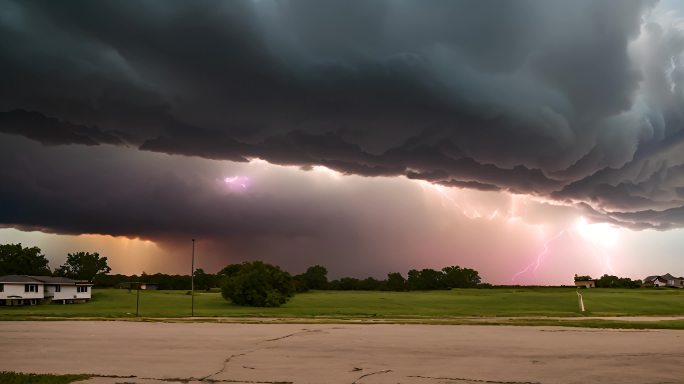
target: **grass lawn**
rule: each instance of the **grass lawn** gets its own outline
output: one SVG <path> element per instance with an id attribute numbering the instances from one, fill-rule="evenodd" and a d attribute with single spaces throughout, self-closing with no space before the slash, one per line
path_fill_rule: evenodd
<path id="1" fill-rule="evenodd" d="M 297 295 L 285 305 L 279 308 L 257 308 L 236 306 L 223 299 L 219 293 L 195 293 L 195 316 L 218 317 L 284 317 L 305 318 L 314 317 L 337 318 L 429 318 L 434 319 L 473 316 L 480 317 L 524 317 L 543 316 L 562 317 L 583 316 L 578 310 L 577 296 L 574 288 L 519 288 L 515 289 L 456 289 L 449 291 L 407 292 L 331 291 L 316 291 Z M 585 315 L 597 316 L 658 315 L 684 315 L 684 290 L 666 289 L 590 289 L 582 291 L 587 311 Z M 47 317 L 93 317 L 116 318 L 135 317 L 136 305 L 136 292 L 123 289 L 95 289 L 90 303 L 64 305 L 58 304 L 17 307 L 0 307 L 0 320 L 20 319 L 34 316 Z M 140 317 L 190 317 L 190 296 L 184 291 L 140 291 Z"/>
<path id="2" fill-rule="evenodd" d="M 63 375 L 41 374 L 30 374 L 10 372 L 0 372 L 0 383 L 7 384 L 66 384 L 86 379 L 92 377 L 89 375 Z"/>

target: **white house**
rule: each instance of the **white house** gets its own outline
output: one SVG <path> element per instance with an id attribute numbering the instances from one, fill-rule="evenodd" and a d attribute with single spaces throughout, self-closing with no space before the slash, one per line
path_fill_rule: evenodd
<path id="1" fill-rule="evenodd" d="M 595 288 L 596 286 L 596 280 L 592 280 L 581 280 L 575 281 L 575 285 L 576 287 L 587 288 Z"/>
<path id="2" fill-rule="evenodd" d="M 41 276 L 11 275 L 0 276 L 0 305 L 31 305 L 36 304 L 42 301 L 64 303 L 62 304 L 86 302 L 91 299 L 92 289 L 93 284 L 61 277 Z"/>
<path id="3" fill-rule="evenodd" d="M 44 299 L 44 283 L 28 276 L 18 275 L 8 275 L 0 277 L 0 302 L 5 305 L 13 305 L 36 304 Z"/>
<path id="4" fill-rule="evenodd" d="M 643 281 L 643 286 L 660 287 L 667 287 L 684 288 L 684 277 L 676 277 L 668 273 L 667 274 L 658 276 L 659 275 L 650 276 L 646 277 Z"/>

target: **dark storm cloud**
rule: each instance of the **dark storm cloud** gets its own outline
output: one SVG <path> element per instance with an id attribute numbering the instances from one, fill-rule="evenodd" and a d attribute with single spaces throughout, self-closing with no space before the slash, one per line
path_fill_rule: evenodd
<path id="1" fill-rule="evenodd" d="M 371 176 L 403 175 L 448 186 L 527 193 L 575 203 L 589 203 L 597 216 L 633 227 L 681 226 L 673 214 L 660 223 L 655 219 L 640 221 L 636 212 L 661 211 L 684 206 L 681 146 L 683 74 L 678 59 L 684 49 L 684 39 L 678 30 L 649 19 L 654 1 L 556 1 L 458 2 L 342 1 L 124 2 L 116 1 L 59 3 L 48 1 L 0 1 L 0 113 L 0 131 L 26 136 L 45 144 L 129 143 L 142 150 L 243 162 L 252 158 L 305 167 L 324 165 L 344 173 Z M 617 220 L 621 214 L 635 215 L 633 220 Z"/>
<path id="2" fill-rule="evenodd" d="M 0 112 L 0 132 L 11 134 L 21 135 L 37 141 L 45 145 L 58 145 L 71 144 L 94 145 L 104 144 L 119 145 L 125 144 L 122 140 L 114 134 L 110 132 L 103 132 L 94 127 L 88 127 L 67 122 L 60 121 L 54 118 L 49 118 L 37 112 L 30 112 L 22 110 L 15 110 L 7 112 Z"/>
<path id="3" fill-rule="evenodd" d="M 343 223 L 341 216 L 333 214 L 338 208 L 334 207 L 306 210 L 314 198 L 310 196 L 284 196 L 263 191 L 259 193 L 234 193 L 225 186 L 223 167 L 215 163 L 189 161 L 185 158 L 171 158 L 161 155 L 154 156 L 131 149 L 106 148 L 100 149 L 55 147 L 41 151 L 39 146 L 26 140 L 0 134 L 0 163 L 12 165 L 0 168 L 0 200 L 5 201 L 0 212 L 4 224 L 23 229 L 71 234 L 90 233 L 107 234 L 168 240 L 192 230 L 197 237 L 226 240 L 264 236 L 289 237 L 314 236 L 327 227 L 328 215 Z"/>

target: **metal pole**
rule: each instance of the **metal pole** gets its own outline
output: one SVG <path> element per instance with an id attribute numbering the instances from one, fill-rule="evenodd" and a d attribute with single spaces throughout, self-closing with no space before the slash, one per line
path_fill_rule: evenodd
<path id="1" fill-rule="evenodd" d="M 139 317 L 139 306 L 140 288 L 140 283 L 138 283 L 137 286 L 136 307 L 136 317 Z"/>
<path id="2" fill-rule="evenodd" d="M 192 259 L 191 266 L 192 264 L 191 271 L 191 316 L 195 317 L 194 316 L 194 267 L 195 255 L 194 257 L 195 249 L 195 239 L 192 239 Z"/>

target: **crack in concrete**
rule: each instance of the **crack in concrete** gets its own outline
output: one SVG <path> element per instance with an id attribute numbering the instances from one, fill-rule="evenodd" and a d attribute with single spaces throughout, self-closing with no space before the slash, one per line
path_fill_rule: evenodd
<path id="1" fill-rule="evenodd" d="M 232 359 L 240 356 L 244 356 L 249 353 L 255 352 L 256 350 L 252 351 L 250 351 L 242 353 L 233 354 L 224 359 L 223 366 L 217 371 L 201 378 L 200 377 L 199 381 L 210 381 L 213 379 L 209 379 L 212 377 L 222 373 L 228 368 L 228 365 Z"/>
<path id="2" fill-rule="evenodd" d="M 411 376 L 406 376 L 412 378 L 417 378 L 439 380 L 460 381 L 467 382 L 471 382 L 493 384 L 541 384 L 540 382 L 536 382 L 524 381 L 525 382 L 517 381 L 505 381 L 487 380 L 481 379 L 463 378 L 441 377 L 435 377 L 416 375 Z"/>
<path id="3" fill-rule="evenodd" d="M 175 382 L 188 383 L 192 381 L 196 381 L 212 383 L 227 383 L 272 384 L 292 384 L 292 382 L 286 381 L 255 381 L 243 380 L 221 379 L 213 379 L 213 377 L 225 372 L 228 368 L 229 363 L 235 358 L 259 351 L 263 349 L 267 349 L 267 347 L 263 347 L 240 353 L 233 354 L 224 359 L 222 367 L 218 370 L 205 376 L 198 378 L 176 378 L 168 379 L 145 377 L 138 377 L 133 375 L 129 376 L 103 375 L 93 375 L 90 377 L 115 378 L 128 378 L 144 380 L 150 380 L 166 382 Z M 302 329 L 302 331 L 288 334 L 283 336 L 261 341 L 257 344 L 277 341 L 291 337 L 313 333 L 320 333 L 325 331 L 325 329 Z M 355 383 L 364 377 L 380 373 L 387 373 L 384 371 L 367 374 L 362 376 L 353 383 Z M 256 369 L 252 367 L 242 366 L 246 369 Z M 330 329 L 344 329 L 341 327 L 334 327 Z"/>
<path id="4" fill-rule="evenodd" d="M 354 381 L 353 380 L 352 384 L 356 384 L 361 380 L 366 377 L 379 374 L 383 374 L 388 373 L 393 371 L 391 370 L 387 369 L 389 370 L 385 370 L 368 373 L 361 376 Z"/>
<path id="5" fill-rule="evenodd" d="M 224 360 L 222 368 L 219 370 L 197 380 L 201 382 L 204 381 L 210 382 L 212 379 L 210 378 L 223 373 L 226 371 L 231 360 L 237 357 L 244 356 L 250 353 L 253 353 L 266 348 L 258 348 L 246 352 L 234 354 L 231 355 Z M 303 329 L 302 331 L 298 332 L 291 333 L 283 336 L 271 339 L 268 339 L 258 343 L 259 344 L 267 342 L 271 342 L 276 341 L 295 336 L 310 333 L 321 332 L 324 330 L 319 330 Z"/>
<path id="6" fill-rule="evenodd" d="M 188 383 L 199 380 L 195 378 L 166 378 L 144 377 L 140 377 L 133 375 L 124 376 L 114 375 L 100 375 L 94 374 L 89 376 L 92 378 L 102 378 L 125 379 L 147 380 L 163 382 L 184 383 Z M 211 383 L 235 383 L 258 384 L 294 384 L 290 381 L 270 381 L 248 380 L 224 379 L 215 379 L 203 378 L 198 381 L 205 381 Z M 115 384 L 137 384 L 134 382 L 118 382 Z M 87 382 L 88 378 L 81 382 Z"/>
<path id="7" fill-rule="evenodd" d="M 283 336 L 271 339 L 264 340 L 263 342 L 271 342 L 280 340 L 291 337 L 296 336 L 312 333 L 319 333 L 324 331 L 324 329 L 303 329 L 302 331 L 298 332 L 291 333 Z"/>

